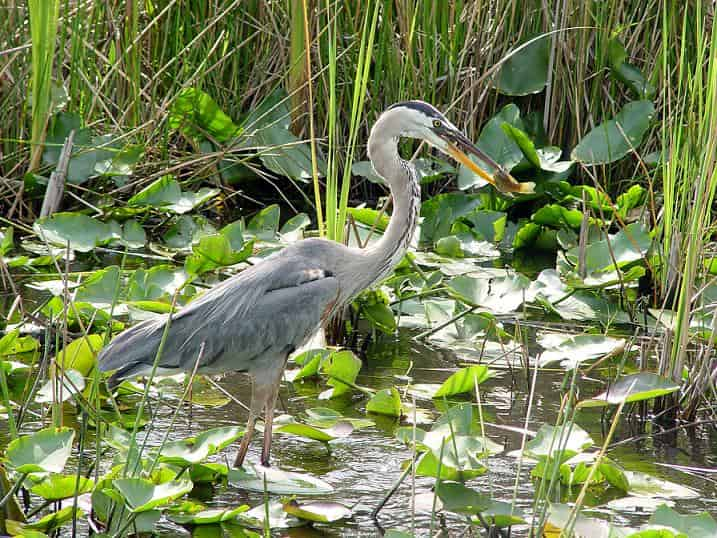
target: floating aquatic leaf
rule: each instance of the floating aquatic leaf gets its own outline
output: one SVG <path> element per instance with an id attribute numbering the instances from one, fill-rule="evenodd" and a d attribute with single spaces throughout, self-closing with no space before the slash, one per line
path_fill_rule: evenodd
<path id="1" fill-rule="evenodd" d="M 191 248 L 192 243 L 197 242 L 204 236 L 213 234 L 217 232 L 216 228 L 205 218 L 199 215 L 179 215 L 174 218 L 171 225 L 163 238 L 166 246 L 173 249 L 186 249 Z M 231 243 L 234 247 L 234 241 L 229 237 Z M 225 229 L 233 225 L 233 223 L 226 226 Z M 242 239 L 240 246 L 244 243 Z"/>
<path id="2" fill-rule="evenodd" d="M 402 414 L 402 405 L 400 395 L 398 391 L 395 387 L 391 387 L 379 391 L 367 402 L 366 409 L 367 412 L 394 417 L 400 417 Z"/>
<path id="3" fill-rule="evenodd" d="M 189 480 L 184 479 L 180 480 L 174 480 L 160 484 L 155 484 L 148 480 L 140 478 L 120 478 L 112 480 L 113 487 L 118 490 L 126 502 L 131 511 L 135 513 L 149 511 L 157 507 L 167 504 L 173 500 L 178 498 L 191 491 L 193 487 L 193 483 Z"/>
<path id="4" fill-rule="evenodd" d="M 188 87 L 183 89 L 178 93 L 171 106 L 168 121 L 169 129 L 178 129 L 185 135 L 191 138 L 202 138 L 207 135 L 220 142 L 225 142 L 236 136 L 239 128 L 232 121 L 230 117 L 221 110 L 215 100 L 208 94 L 196 88 Z"/>
<path id="5" fill-rule="evenodd" d="M 71 249 L 83 252 L 88 252 L 98 246 L 109 242 L 114 236 L 108 225 L 84 214 L 68 212 L 59 212 L 47 217 L 38 219 L 32 227 L 51 244 L 66 247 L 68 242 Z"/>
<path id="6" fill-rule="evenodd" d="M 340 438 L 347 437 L 354 429 L 350 422 L 344 421 L 340 421 L 327 428 L 321 428 L 308 424 L 304 424 L 292 422 L 277 427 L 275 431 L 279 433 L 287 433 L 314 440 L 326 443 L 335 439 Z"/>
<path id="7" fill-rule="evenodd" d="M 296 518 L 285 511 L 282 503 L 277 501 L 271 501 L 266 504 L 261 504 L 244 513 L 240 513 L 236 518 L 241 524 L 252 528 L 261 529 L 269 528 L 273 530 L 297 527 L 305 525 L 307 521 Z"/>
<path id="8" fill-rule="evenodd" d="M 249 505 L 242 505 L 233 509 L 208 509 L 193 513 L 174 513 L 169 515 L 168 518 L 176 523 L 183 525 L 204 525 L 224 522 L 234 520 L 240 514 L 249 510 Z"/>
<path id="9" fill-rule="evenodd" d="M 36 472 L 61 473 L 67 460 L 70 455 L 75 433 L 71 428 L 46 428 L 29 435 L 22 436 L 10 442 L 7 447 L 6 452 L 7 465 L 22 474 Z"/>
<path id="10" fill-rule="evenodd" d="M 260 211 L 252 217 L 247 225 L 246 233 L 255 237 L 260 240 L 271 241 L 276 240 L 279 227 L 280 209 L 278 205 L 274 204 L 268 206 Z"/>
<path id="11" fill-rule="evenodd" d="M 651 246 L 652 241 L 646 228 L 640 223 L 631 223 L 608 240 L 603 240 L 591 243 L 587 246 L 585 258 L 586 269 L 587 273 L 596 273 L 610 271 L 643 259 Z M 579 251 L 577 247 L 566 252 L 566 259 L 574 265 L 578 265 Z"/>
<path id="12" fill-rule="evenodd" d="M 569 427 L 561 428 L 546 424 L 542 424 L 535 437 L 526 444 L 526 454 L 530 457 L 538 460 L 547 459 L 547 458 L 558 461 L 563 462 L 584 451 L 592 445 L 593 441 L 589 434 L 576 424 Z"/>
<path id="13" fill-rule="evenodd" d="M 185 260 L 185 268 L 186 272 L 193 275 L 200 274 L 213 270 L 217 268 L 236 264 L 246 260 L 253 253 L 253 241 L 247 241 L 244 245 L 241 250 L 233 250 L 229 240 L 226 236 L 220 233 L 202 237 L 197 244 L 192 246 L 193 253 Z"/>
<path id="14" fill-rule="evenodd" d="M 433 398 L 439 398 L 468 392 L 471 393 L 475 391 L 477 385 L 492 377 L 493 373 L 484 365 L 474 365 L 459 370 L 451 375 L 439 388 L 433 396 Z"/>
<path id="15" fill-rule="evenodd" d="M 95 174 L 95 170 L 98 154 L 94 147 L 92 130 L 81 127 L 81 118 L 77 113 L 59 112 L 53 117 L 48 129 L 42 158 L 44 163 L 54 166 L 58 163 L 63 144 L 71 131 L 75 131 L 71 155 L 67 172 L 67 182 L 74 184 L 82 184 Z"/>
<path id="16" fill-rule="evenodd" d="M 326 501 L 310 502 L 298 502 L 294 499 L 283 503 L 283 508 L 285 512 L 298 518 L 314 522 L 330 523 L 351 517 L 352 513 L 351 509 L 339 503 Z"/>
<path id="17" fill-rule="evenodd" d="M 421 215 L 423 219 L 420 229 L 420 242 L 424 244 L 433 244 L 441 238 L 450 234 L 451 227 L 457 219 L 466 215 L 481 204 L 480 198 L 475 195 L 467 195 L 463 193 L 445 193 L 432 197 L 421 204 Z"/>
<path id="18" fill-rule="evenodd" d="M 121 234 L 118 240 L 120 244 L 130 249 L 139 249 L 145 246 L 147 240 L 145 231 L 141 225 L 136 220 L 128 220 L 122 225 Z"/>
<path id="19" fill-rule="evenodd" d="M 651 123 L 656 111 L 651 101 L 643 100 L 628 103 L 623 108 L 614 118 L 597 126 L 587 134 L 573 150 L 571 154 L 571 159 L 588 164 L 607 164 L 618 160 L 626 155 L 640 144 Z"/>
<path id="20" fill-rule="evenodd" d="M 94 481 L 88 478 L 71 475 L 51 474 L 43 477 L 41 481 L 33 485 L 29 490 L 34 494 L 39 496 L 48 501 L 56 501 L 80 495 L 91 492 L 94 486 Z"/>
<path id="21" fill-rule="evenodd" d="M 167 265 L 155 265 L 148 269 L 140 268 L 136 269 L 129 278 L 127 296 L 128 300 L 135 301 L 152 300 L 165 298 L 169 298 L 178 290 L 184 286 L 190 276 L 182 269 Z"/>
<path id="22" fill-rule="evenodd" d="M 688 499 L 697 498 L 701 495 L 696 491 L 685 486 L 655 477 L 646 473 L 625 470 L 624 473 L 629 485 L 628 492 L 632 495 L 636 496 L 659 497 L 669 499 Z"/>
<path id="23" fill-rule="evenodd" d="M 164 175 L 130 198 L 126 204 L 130 207 L 152 207 L 180 214 L 186 213 L 209 200 L 220 192 L 216 189 L 202 188 L 197 192 L 183 191 L 178 181 L 172 175 Z"/>
<path id="24" fill-rule="evenodd" d="M 683 515 L 671 509 L 669 506 L 663 505 L 658 508 L 649 519 L 649 523 L 653 525 L 660 525 L 672 528 L 682 533 L 689 538 L 711 538 L 717 536 L 717 522 L 707 512 L 703 512 L 696 514 Z"/>
<path id="25" fill-rule="evenodd" d="M 610 386 L 608 390 L 592 398 L 580 402 L 578 407 L 596 407 L 619 404 L 623 401 L 629 403 L 651 399 L 675 392 L 679 390 L 680 385 L 671 380 L 650 372 L 642 372 L 624 376 Z"/>
<path id="26" fill-rule="evenodd" d="M 519 96 L 537 93 L 543 90 L 547 83 L 550 47 L 550 38 L 546 36 L 537 36 L 526 41 L 518 51 L 503 62 L 493 83 L 496 89 L 506 95 Z"/>
<path id="27" fill-rule="evenodd" d="M 469 223 L 472 228 L 472 232 L 480 239 L 491 242 L 500 242 L 503 238 L 507 220 L 507 216 L 506 212 L 476 209 L 461 218 L 462 222 Z"/>
<path id="28" fill-rule="evenodd" d="M 456 258 L 472 257 L 483 258 L 496 258 L 500 256 L 500 252 L 490 243 L 486 241 L 476 239 L 473 234 L 468 232 L 443 237 L 436 242 L 435 247 L 435 252 L 439 254 Z"/>
<path id="29" fill-rule="evenodd" d="M 349 215 L 350 215 L 358 222 L 370 227 L 375 227 L 376 231 L 383 232 L 387 228 L 389 221 L 389 216 L 376 210 L 368 208 L 357 208 L 353 207 L 347 209 Z"/>
<path id="30" fill-rule="evenodd" d="M 581 212 L 575 209 L 568 209 L 558 204 L 549 204 L 542 207 L 532 215 L 531 220 L 538 224 L 554 227 L 560 227 L 566 225 L 576 229 L 580 228 L 583 216 Z"/>
<path id="31" fill-rule="evenodd" d="M 96 364 L 96 355 L 103 346 L 104 342 L 103 336 L 96 334 L 91 334 L 76 339 L 71 342 L 58 353 L 53 362 L 59 366 L 62 371 L 74 370 L 87 377 Z"/>
<path id="32" fill-rule="evenodd" d="M 608 458 L 603 458 L 600 462 L 599 467 L 599 471 L 610 485 L 622 491 L 627 492 L 629 489 L 629 482 L 622 468 L 617 465 Z"/>
<path id="33" fill-rule="evenodd" d="M 361 305 L 361 312 L 371 324 L 383 332 L 390 335 L 394 334 L 397 328 L 395 317 L 393 312 L 389 306 L 382 302 L 377 301 L 370 304 L 365 303 Z"/>
<path id="34" fill-rule="evenodd" d="M 35 401 L 39 403 L 50 403 L 54 401 L 66 401 L 84 390 L 85 386 L 85 380 L 83 375 L 79 372 L 75 370 L 67 370 L 57 374 L 57 380 L 50 379 L 39 388 L 35 397 Z"/>
<path id="35" fill-rule="evenodd" d="M 326 482 L 309 474 L 283 471 L 276 468 L 253 465 L 249 465 L 244 468 L 230 470 L 228 476 L 229 483 L 233 486 L 251 491 L 264 492 L 265 488 L 270 493 L 281 495 L 318 495 L 332 493 L 334 488 Z"/>
<path id="36" fill-rule="evenodd" d="M 524 276 L 514 273 L 489 279 L 466 276 L 458 276 L 452 279 L 448 285 L 451 292 L 454 296 L 472 306 L 481 306 L 486 308 L 491 312 L 495 314 L 507 313 L 516 310 L 524 301 L 526 291 L 530 285 L 530 281 Z"/>
<path id="37" fill-rule="evenodd" d="M 479 514 L 491 523 L 501 528 L 518 524 L 525 523 L 524 514 L 519 508 L 513 506 L 509 503 L 492 499 L 488 496 L 483 494 L 460 483 L 442 481 L 436 485 L 436 493 L 441 500 L 445 510 L 462 514 L 475 515 Z"/>
<path id="38" fill-rule="evenodd" d="M 287 243 L 303 239 L 303 230 L 311 224 L 310 218 L 304 213 L 299 213 L 285 222 L 280 228 L 279 233 L 282 241 Z"/>
<path id="39" fill-rule="evenodd" d="M 190 478 L 193 483 L 211 482 L 212 483 L 228 475 L 228 467 L 226 464 L 218 463 L 204 463 L 202 464 L 194 464 L 190 466 Z"/>
<path id="40" fill-rule="evenodd" d="M 28 538 L 37 538 L 48 535 L 75 519 L 80 517 L 85 513 L 81 510 L 72 506 L 67 506 L 57 511 L 46 515 L 37 521 L 32 523 L 23 523 L 15 521 L 6 521 L 7 531 L 16 536 L 22 536 Z"/>
<path id="41" fill-rule="evenodd" d="M 573 519 L 571 516 L 573 508 L 567 505 L 551 503 L 548 508 L 548 521 L 543 534 L 547 537 L 558 537 L 563 536 L 570 522 L 572 521 L 572 535 L 576 538 L 625 538 L 633 532 L 633 529 L 623 527 L 619 527 L 607 521 L 588 517 L 578 512 L 577 516 Z"/>
<path id="42" fill-rule="evenodd" d="M 235 426 L 225 426 L 216 428 L 203 432 L 197 436 L 178 441 L 165 443 L 161 448 L 159 457 L 160 461 L 177 465 L 184 467 L 201 462 L 229 445 L 242 436 L 244 432 L 242 428 Z"/>
<path id="43" fill-rule="evenodd" d="M 538 344 L 545 349 L 540 357 L 540 366 L 556 361 L 561 361 L 561 366 L 568 369 L 573 369 L 583 362 L 611 355 L 616 355 L 625 351 L 626 340 L 601 335 L 585 334 L 574 335 L 570 334 L 541 332 L 537 338 Z"/>
<path id="44" fill-rule="evenodd" d="M 333 352 L 329 357 L 324 360 L 321 365 L 322 373 L 329 377 L 327 384 L 333 388 L 319 396 L 324 399 L 337 397 L 351 390 L 351 386 L 343 382 L 353 384 L 355 381 L 362 364 L 361 360 L 348 350 Z"/>

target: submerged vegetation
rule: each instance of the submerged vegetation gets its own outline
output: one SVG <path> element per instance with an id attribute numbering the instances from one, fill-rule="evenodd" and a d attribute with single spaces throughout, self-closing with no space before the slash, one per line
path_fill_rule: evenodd
<path id="1" fill-rule="evenodd" d="M 526 536 L 716 537 L 714 468 L 717 464 L 716 416 L 717 260 L 713 243 L 717 150 L 717 35 L 713 3 L 655 0 L 589 2 L 381 0 L 269 0 L 52 2 L 5 3 L 0 16 L 0 533 L 19 536 L 169 534 L 253 536 L 307 524 L 329 535 L 352 535 L 365 527 L 392 537 L 449 535 Z M 386 187 L 367 159 L 365 141 L 376 116 L 393 102 L 418 98 L 433 103 L 517 179 L 536 183 L 535 194 L 501 195 L 470 171 L 407 141 L 401 147 L 419 171 L 423 198 L 420 228 L 406 257 L 384 282 L 361 295 L 329 329 L 330 346 L 321 341 L 291 358 L 283 385 L 286 413 L 276 418 L 279 466 L 232 468 L 228 456 L 242 435 L 241 382 L 237 375 L 218 380 L 192 375 L 126 381 L 111 392 L 96 365 L 97 352 L 124 327 L 184 306 L 212 285 L 304 237 L 317 236 L 365 247 L 385 230 L 391 211 Z"/>

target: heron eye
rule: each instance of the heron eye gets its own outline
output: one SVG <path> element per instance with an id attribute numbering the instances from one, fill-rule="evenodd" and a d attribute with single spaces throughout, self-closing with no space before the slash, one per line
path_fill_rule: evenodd
<path id="1" fill-rule="evenodd" d="M 438 128 L 442 126 L 442 122 L 439 120 L 434 118 L 433 123 L 434 128 Z"/>

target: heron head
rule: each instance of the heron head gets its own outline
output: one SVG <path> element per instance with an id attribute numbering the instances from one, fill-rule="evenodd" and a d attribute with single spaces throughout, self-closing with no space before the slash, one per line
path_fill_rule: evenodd
<path id="1" fill-rule="evenodd" d="M 388 110 L 400 115 L 401 125 L 401 136 L 424 140 L 444 153 L 450 156 L 493 185 L 502 192 L 533 193 L 534 183 L 521 183 L 515 180 L 510 173 L 474 144 L 453 124 L 440 112 L 430 104 L 420 101 L 408 101 L 392 105 Z M 476 156 L 482 165 L 471 159 L 470 155 Z"/>

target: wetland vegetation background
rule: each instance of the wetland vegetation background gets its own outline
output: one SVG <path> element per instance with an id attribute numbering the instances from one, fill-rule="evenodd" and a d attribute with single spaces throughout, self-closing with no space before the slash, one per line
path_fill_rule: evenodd
<path id="1" fill-rule="evenodd" d="M 715 406 L 716 396 L 714 210 L 717 115 L 717 39 L 713 2 L 635 1 L 233 0 L 28 0 L 4 0 L 0 13 L 0 532 L 22 536 L 150 533 L 213 536 L 415 535 L 717 537 Z M 216 380 L 193 377 L 126 382 L 110 395 L 95 365 L 98 350 L 123 328 L 187 303 L 204 289 L 302 237 L 318 235 L 363 246 L 381 233 L 391 212 L 387 188 L 367 161 L 365 142 L 376 116 L 393 102 L 418 98 L 436 105 L 487 153 L 520 180 L 536 182 L 536 194 L 503 197 L 467 170 L 412 142 L 402 143 L 403 156 L 413 156 L 422 184 L 421 226 L 410 251 L 391 277 L 359 298 L 331 330 L 335 344 L 300 353 L 290 364 L 281 390 L 286 413 L 278 419 L 275 469 L 228 465 L 242 431 L 245 385 L 238 375 Z"/>

